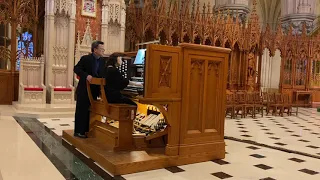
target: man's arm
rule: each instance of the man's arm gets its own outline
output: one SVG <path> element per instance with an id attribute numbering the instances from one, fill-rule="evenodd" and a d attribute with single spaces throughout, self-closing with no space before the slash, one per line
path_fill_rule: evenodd
<path id="1" fill-rule="evenodd" d="M 81 79 L 86 79 L 88 75 L 88 74 L 85 69 L 86 69 L 85 64 L 86 66 L 86 57 L 85 59 L 83 55 L 80 60 L 74 67 L 74 73 L 76 73 L 80 78 Z"/>

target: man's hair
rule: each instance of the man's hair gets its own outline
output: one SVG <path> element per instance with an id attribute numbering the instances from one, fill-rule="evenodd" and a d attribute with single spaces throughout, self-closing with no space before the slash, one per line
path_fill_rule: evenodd
<path id="1" fill-rule="evenodd" d="M 99 47 L 97 46 L 101 45 L 99 44 L 104 45 L 104 42 L 100 41 L 94 41 L 91 46 L 91 51 L 93 54 L 94 50 L 95 49 Z"/>

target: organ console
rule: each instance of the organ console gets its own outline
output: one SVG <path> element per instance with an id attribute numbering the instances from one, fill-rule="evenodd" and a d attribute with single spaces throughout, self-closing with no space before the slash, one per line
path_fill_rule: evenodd
<path id="1" fill-rule="evenodd" d="M 230 49 L 183 43 L 176 47 L 157 45 L 148 45 L 146 49 L 141 49 L 135 54 L 127 53 L 128 58 L 124 58 L 123 66 L 119 67 L 124 76 L 134 81 L 144 82 L 144 88 L 129 86 L 123 91 L 137 102 L 138 107 L 122 104 L 108 104 L 104 91 L 105 79 L 93 78 L 92 83 L 100 86 L 102 94 L 99 100 L 92 100 L 89 83 L 88 90 L 91 102 L 90 113 L 90 128 L 87 140 L 74 137 L 72 131 L 63 131 L 63 138 L 75 146 L 90 157 L 104 168 L 114 175 L 131 173 L 177 165 L 187 164 L 223 158 L 225 157 L 224 128 L 224 116 L 228 62 Z"/>

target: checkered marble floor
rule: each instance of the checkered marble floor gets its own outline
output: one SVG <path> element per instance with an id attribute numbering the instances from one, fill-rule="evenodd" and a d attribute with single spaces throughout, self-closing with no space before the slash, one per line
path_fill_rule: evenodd
<path id="1" fill-rule="evenodd" d="M 301 179 L 315 180 L 319 180 L 320 176 L 318 173 L 320 170 L 319 164 L 320 160 L 270 149 L 251 145 L 230 140 L 226 140 L 227 148 L 226 146 L 227 153 L 225 159 L 187 165 L 151 171 L 125 175 L 123 177 L 130 180 L 139 180 L 143 179 L 154 180 L 212 180 L 217 179 L 250 180 L 259 180 L 261 179 L 266 180 L 281 179 L 286 180 L 290 179 L 303 180 Z"/>
<path id="2" fill-rule="evenodd" d="M 320 158 L 320 113 L 317 113 L 315 109 L 301 109 L 298 116 L 293 116 L 281 117 L 269 116 L 261 118 L 254 119 L 250 118 L 240 119 L 226 119 L 225 127 L 225 136 L 236 138 L 242 140 L 247 140 L 277 148 L 285 149 L 311 155 Z"/>
<path id="3" fill-rule="evenodd" d="M 270 116 L 254 119 L 250 118 L 240 119 L 226 119 L 225 131 L 226 141 L 226 149 L 227 153 L 225 159 L 162 169 L 114 177 L 114 179 L 143 180 L 207 180 L 211 179 L 260 180 L 260 179 L 269 180 L 277 179 L 283 180 L 293 179 L 302 180 L 319 180 L 320 178 L 320 119 L 320 113 L 317 113 L 315 109 L 301 109 L 298 117 L 294 116 L 280 117 Z M 37 119 L 60 137 L 62 134 L 62 130 L 74 128 L 74 118 L 69 118 L 51 119 Z M 89 158 L 84 155 L 82 158 Z"/>
<path id="4" fill-rule="evenodd" d="M 48 128 L 53 131 L 53 132 L 59 136 L 62 136 L 62 132 L 63 130 L 67 130 L 74 129 L 74 118 L 40 118 L 42 119 L 37 119 L 42 123 Z"/>

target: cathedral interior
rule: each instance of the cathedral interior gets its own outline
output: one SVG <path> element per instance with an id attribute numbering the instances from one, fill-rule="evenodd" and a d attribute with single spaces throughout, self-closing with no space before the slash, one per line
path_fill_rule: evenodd
<path id="1" fill-rule="evenodd" d="M 320 0 L 0 0 L 0 180 L 58 180 L 62 179 L 89 180 L 207 180 L 211 179 L 250 180 L 320 180 Z M 103 55 L 98 57 L 108 69 L 113 53 L 121 57 L 116 69 L 124 80 L 128 80 L 127 86 L 121 89 L 121 95 L 131 100 L 136 105 L 110 102 L 107 89 L 110 84 L 103 75 L 94 77 L 90 80 L 81 74 L 76 74 L 75 66 L 81 66 L 81 59 L 90 55 L 96 56 L 93 44 L 99 41 L 103 42 Z M 84 138 L 76 137 L 76 109 L 82 102 L 80 93 L 84 90 L 89 106 L 84 111 L 88 112 L 88 118 L 80 117 L 80 121 L 87 121 L 88 127 Z M 91 93 L 96 90 L 100 92 L 97 98 Z"/>

